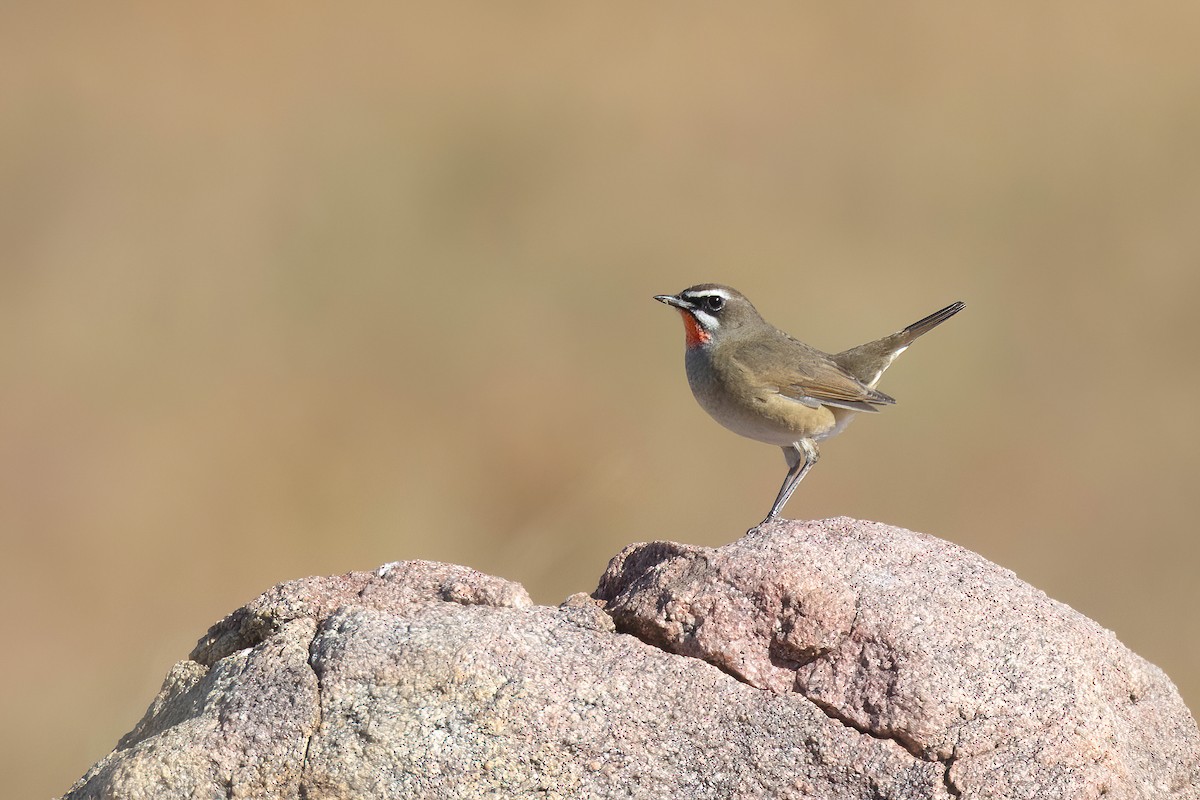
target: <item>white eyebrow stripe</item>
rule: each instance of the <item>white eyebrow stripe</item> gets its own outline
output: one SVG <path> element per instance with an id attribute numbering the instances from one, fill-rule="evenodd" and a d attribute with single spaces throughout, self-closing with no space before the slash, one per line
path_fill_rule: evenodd
<path id="1" fill-rule="evenodd" d="M 722 289 L 707 289 L 693 292 L 686 292 L 682 295 L 687 298 L 700 298 L 714 296 L 720 297 L 724 300 L 729 301 L 731 297 L 728 292 Z"/>

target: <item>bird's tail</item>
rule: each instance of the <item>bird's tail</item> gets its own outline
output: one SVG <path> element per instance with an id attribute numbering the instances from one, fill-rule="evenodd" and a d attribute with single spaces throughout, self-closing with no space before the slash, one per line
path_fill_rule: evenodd
<path id="1" fill-rule="evenodd" d="M 898 332 L 834 355 L 833 360 L 842 368 L 868 387 L 873 389 L 885 371 L 899 354 L 903 352 L 914 340 L 947 320 L 965 307 L 964 302 L 956 302 L 918 321 Z"/>
<path id="2" fill-rule="evenodd" d="M 929 315 L 905 328 L 896 335 L 900 344 L 905 346 L 942 323 L 965 308 L 965 303 L 960 301 L 951 304 Z"/>

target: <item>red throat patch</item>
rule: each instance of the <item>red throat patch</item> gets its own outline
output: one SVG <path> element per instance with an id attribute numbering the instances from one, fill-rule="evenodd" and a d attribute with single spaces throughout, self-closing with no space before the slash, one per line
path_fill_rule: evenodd
<path id="1" fill-rule="evenodd" d="M 711 334 L 702 328 L 691 313 L 681 309 L 680 311 L 685 328 L 686 340 L 686 346 L 689 348 L 698 347 L 707 343 L 712 339 Z"/>

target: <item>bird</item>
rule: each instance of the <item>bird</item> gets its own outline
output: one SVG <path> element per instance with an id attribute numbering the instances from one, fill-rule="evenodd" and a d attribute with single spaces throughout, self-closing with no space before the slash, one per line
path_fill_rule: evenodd
<path id="1" fill-rule="evenodd" d="M 653 298 L 678 310 L 685 326 L 685 365 L 689 385 L 698 404 L 722 426 L 746 438 L 781 447 L 789 469 L 763 525 L 776 519 L 805 475 L 821 457 L 817 444 L 841 432 L 858 413 L 877 412 L 896 401 L 876 388 L 884 372 L 916 339 L 951 318 L 966 306 L 959 300 L 894 333 L 836 354 L 825 353 L 770 325 L 743 294 L 723 284 L 701 283 L 673 295 L 657 295 Z"/>

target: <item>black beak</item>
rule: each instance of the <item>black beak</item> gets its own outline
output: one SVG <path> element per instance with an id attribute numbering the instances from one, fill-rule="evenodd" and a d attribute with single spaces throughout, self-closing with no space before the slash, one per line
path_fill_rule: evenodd
<path id="1" fill-rule="evenodd" d="M 682 309 L 691 309 L 695 306 L 690 302 L 675 295 L 657 295 L 654 299 L 665 304 Z"/>

